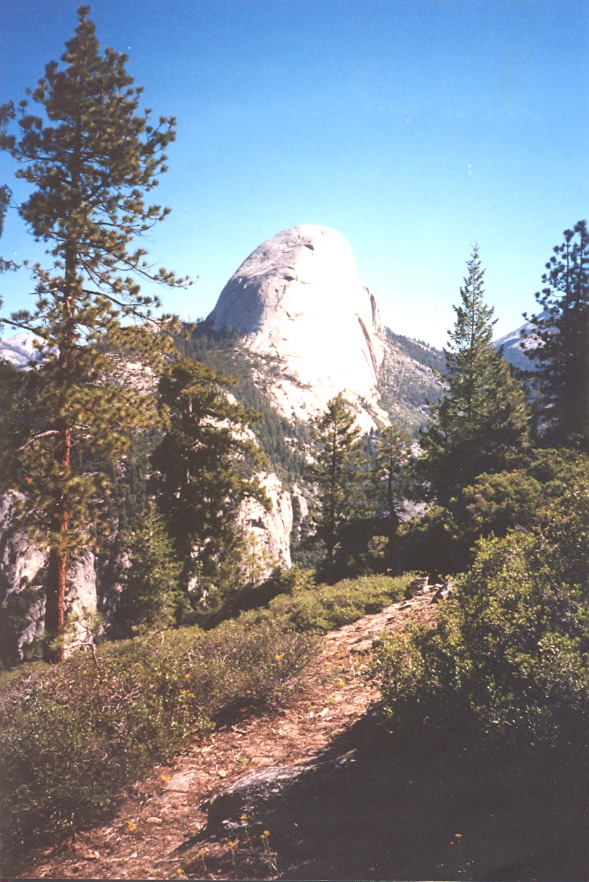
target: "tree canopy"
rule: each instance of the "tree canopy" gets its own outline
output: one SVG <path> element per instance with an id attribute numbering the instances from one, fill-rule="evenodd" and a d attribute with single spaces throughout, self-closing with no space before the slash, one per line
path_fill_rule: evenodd
<path id="1" fill-rule="evenodd" d="M 585 451 L 589 451 L 589 235 L 586 221 L 581 220 L 571 229 L 565 230 L 563 242 L 554 248 L 542 279 L 544 287 L 534 295 L 542 311 L 531 318 L 529 328 L 524 331 L 527 355 L 538 363 L 532 378 L 540 393 L 537 403 L 539 433 L 545 441 L 552 444 L 580 445 Z"/>
<path id="2" fill-rule="evenodd" d="M 363 443 L 360 429 L 356 424 L 355 415 L 341 393 L 329 401 L 325 413 L 315 419 L 312 426 L 312 433 L 315 444 L 315 459 L 308 469 L 309 476 L 317 486 L 317 503 L 314 513 L 317 539 L 321 541 L 325 549 L 325 568 L 327 574 L 333 574 L 337 553 L 341 545 L 342 529 L 362 513 L 365 499 L 362 472 L 367 464 L 363 462 Z"/>
<path id="3" fill-rule="evenodd" d="M 45 623 L 48 645 L 64 633 L 64 600 L 68 562 L 74 552 L 93 538 L 106 488 L 106 470 L 101 464 L 124 457 L 131 433 L 152 426 L 158 417 L 152 397 L 119 380 L 118 369 L 127 360 L 138 361 L 158 371 L 171 347 L 159 331 L 168 317 L 156 320 L 159 298 L 141 292 L 140 282 L 148 280 L 174 286 L 187 283 L 163 268 L 153 270 L 137 240 L 168 214 L 168 209 L 144 201 L 166 169 L 165 149 L 175 138 L 175 120 L 164 116 L 154 123 L 149 110 L 140 111 L 141 91 L 126 70 L 127 56 L 108 49 L 101 53 L 87 6 L 78 8 L 79 24 L 60 61 L 50 61 L 31 96 L 44 115 L 29 114 L 27 101 L 4 106 L 3 117 L 11 123 L 18 120 L 19 136 L 0 131 L 0 146 L 20 164 L 16 174 L 34 188 L 18 210 L 35 239 L 46 244 L 47 261 L 30 266 L 35 283 L 36 303 L 32 310 L 22 309 L 2 321 L 36 335 L 40 355 L 33 369 L 43 379 L 41 426 L 19 446 L 17 472 L 3 476 L 7 485 L 23 494 L 23 522 L 49 549 Z M 61 659 L 63 648 L 47 654 Z"/>
<path id="4" fill-rule="evenodd" d="M 448 387 L 441 404 L 434 406 L 430 424 L 421 432 L 420 441 L 423 451 L 417 470 L 428 483 L 430 494 L 443 504 L 483 472 L 501 471 L 512 462 L 526 445 L 528 436 L 527 407 L 524 394 L 503 357 L 492 345 L 493 329 L 493 308 L 486 305 L 484 298 L 484 272 L 476 244 L 467 265 L 468 272 L 460 292 L 460 304 L 454 307 L 456 315 L 454 327 L 449 333 L 449 344 L 445 352 L 447 365 Z"/>
<path id="5" fill-rule="evenodd" d="M 170 366 L 159 382 L 160 406 L 167 416 L 170 427 L 151 458 L 153 468 L 152 485 L 178 556 L 183 564 L 181 582 L 186 598 L 196 603 L 212 588 L 218 589 L 223 584 L 223 571 L 240 559 L 241 542 L 234 520 L 240 502 L 248 496 L 266 502 L 265 493 L 254 473 L 264 461 L 250 431 L 259 417 L 255 412 L 231 400 L 228 394 L 232 381 L 199 362 L 185 358 Z"/>

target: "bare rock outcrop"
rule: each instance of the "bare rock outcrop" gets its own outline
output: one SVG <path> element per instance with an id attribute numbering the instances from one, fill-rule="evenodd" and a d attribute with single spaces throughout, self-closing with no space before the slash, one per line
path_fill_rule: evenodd
<path id="1" fill-rule="evenodd" d="M 44 580 L 48 557 L 47 552 L 40 548 L 22 533 L 15 532 L 11 527 L 13 501 L 9 495 L 0 501 L 0 639 L 3 663 L 11 664 L 22 660 L 27 650 L 43 630 L 45 610 Z M 97 610 L 97 592 L 95 558 L 91 550 L 85 550 L 76 556 L 69 567 L 65 614 L 73 620 L 70 642 L 74 643 L 85 633 L 88 616 Z"/>
<path id="2" fill-rule="evenodd" d="M 225 286 L 206 323 L 215 331 L 239 334 L 246 349 L 274 361 L 270 394 L 275 404 L 286 417 L 305 420 L 324 409 L 330 399 L 342 391 L 358 412 L 358 423 L 367 430 L 375 424 L 374 416 L 387 422 L 387 416 L 378 406 L 378 373 L 383 360 L 386 342 L 375 298 L 361 283 L 351 248 L 344 236 L 336 230 L 318 225 L 303 225 L 286 230 L 267 240 L 246 259 Z"/>

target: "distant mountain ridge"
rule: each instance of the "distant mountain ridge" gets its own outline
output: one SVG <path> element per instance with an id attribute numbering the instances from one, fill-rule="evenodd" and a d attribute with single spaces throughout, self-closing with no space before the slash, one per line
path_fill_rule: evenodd
<path id="1" fill-rule="evenodd" d="M 527 355 L 527 352 L 533 349 L 535 345 L 535 338 L 532 332 L 533 326 L 530 321 L 527 321 L 515 330 L 494 341 L 494 345 L 498 348 L 502 348 L 503 354 L 506 360 L 516 368 L 529 371 L 536 369 L 536 362 Z M 522 336 L 523 331 L 531 334 L 527 339 Z"/>

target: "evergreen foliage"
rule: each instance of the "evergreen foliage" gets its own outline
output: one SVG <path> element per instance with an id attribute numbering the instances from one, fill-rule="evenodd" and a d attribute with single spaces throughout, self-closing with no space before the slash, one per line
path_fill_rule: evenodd
<path id="1" fill-rule="evenodd" d="M 502 356 L 492 347 L 493 325 L 493 309 L 484 303 L 484 273 L 476 245 L 467 264 L 468 273 L 460 290 L 461 304 L 454 307 L 456 318 L 453 330 L 449 332 L 449 346 L 445 351 L 448 380 L 448 390 L 441 404 L 433 408 L 432 421 L 419 437 L 424 454 L 418 464 L 418 473 L 429 483 L 429 493 L 444 505 L 463 487 L 472 482 L 478 474 L 503 470 L 516 461 L 527 443 L 528 434 L 526 401 L 523 392 Z"/>
<path id="2" fill-rule="evenodd" d="M 364 514 L 365 504 L 362 473 L 368 469 L 363 454 L 363 443 L 360 429 L 355 423 L 355 415 L 341 393 L 328 403 L 326 412 L 315 419 L 312 425 L 312 433 L 315 444 L 315 460 L 308 468 L 308 475 L 317 487 L 317 504 L 313 513 L 316 527 L 315 538 L 321 542 L 325 550 L 324 573 L 334 575 L 337 551 L 341 549 L 342 531 L 350 522 Z"/>
<path id="3" fill-rule="evenodd" d="M 159 386 L 160 407 L 170 421 L 168 430 L 151 457 L 153 469 L 152 484 L 159 508 L 163 515 L 178 558 L 183 564 L 181 583 L 188 609 L 200 603 L 213 590 L 218 591 L 238 577 L 243 562 L 244 544 L 235 526 L 235 517 L 240 501 L 248 496 L 266 504 L 266 495 L 254 474 L 263 464 L 263 458 L 255 442 L 247 433 L 257 423 L 258 415 L 227 397 L 233 381 L 199 362 L 184 358 L 171 365 L 161 378 Z"/>
<path id="4" fill-rule="evenodd" d="M 233 392 L 244 407 L 253 409 L 262 415 L 263 419 L 258 422 L 255 428 L 256 436 L 261 448 L 268 458 L 274 470 L 283 481 L 292 482 L 303 479 L 305 471 L 305 452 L 311 444 L 310 430 L 306 424 L 296 419 L 288 420 L 270 404 L 266 391 L 267 386 L 283 369 L 279 361 L 244 350 L 239 344 L 239 337 L 232 334 L 213 334 L 204 322 L 196 327 L 186 346 L 186 354 L 199 361 L 236 380 Z"/>
<path id="5" fill-rule="evenodd" d="M 585 451 L 589 451 L 589 235 L 586 221 L 582 220 L 564 233 L 564 242 L 553 249 L 554 253 L 546 265 L 547 272 L 541 278 L 545 287 L 534 295 L 542 311 L 530 319 L 530 328 L 522 334 L 528 341 L 527 356 L 539 363 L 531 378 L 541 393 L 537 405 L 540 436 L 552 445 L 580 445 Z"/>
<path id="6" fill-rule="evenodd" d="M 11 195 L 12 195 L 10 190 L 5 184 L 0 187 L 0 238 L 2 237 L 6 212 L 10 202 Z M 15 270 L 17 267 L 13 261 L 6 260 L 0 256 L 0 274 L 9 270 Z M 2 131 L 2 108 L 0 108 L 0 134 Z M 0 297 L 0 305 L 2 304 L 2 300 Z"/>
<path id="7" fill-rule="evenodd" d="M 425 726 L 432 732 L 443 732 L 467 742 L 488 741 L 520 747 L 559 744 L 566 747 L 585 742 L 589 709 L 589 644 L 588 640 L 589 598 L 587 547 L 589 517 L 589 484 L 586 472 L 558 498 L 541 507 L 532 530 L 510 530 L 505 537 L 481 540 L 472 569 L 460 579 L 456 593 L 444 602 L 435 631 L 417 628 L 383 641 L 379 665 L 384 697 L 393 729 L 410 737 Z"/>
<path id="8" fill-rule="evenodd" d="M 410 460 L 410 442 L 408 437 L 405 433 L 397 431 L 393 425 L 381 430 L 377 436 L 373 457 L 373 464 L 370 475 L 373 489 L 373 497 L 375 508 L 375 512 L 378 516 L 385 517 L 397 525 L 399 523 L 398 506 L 405 496 L 408 464 Z"/>
<path id="9" fill-rule="evenodd" d="M 0 238 L 2 237 L 4 229 L 4 224 L 7 210 L 13 193 L 7 185 L 0 185 Z M 10 105 L 2 105 L 0 108 L 0 136 L 5 134 L 11 112 Z M 12 261 L 8 261 L 0 256 L 0 273 L 17 268 L 16 264 Z M 0 307 L 3 301 L 0 297 Z"/>
<path id="10" fill-rule="evenodd" d="M 122 637 L 128 637 L 156 629 L 164 629 L 173 624 L 181 567 L 175 557 L 172 542 L 168 536 L 162 519 L 155 507 L 154 503 L 150 502 L 129 533 L 123 540 L 123 559 L 127 561 L 122 576 L 122 589 L 113 622 L 115 635 Z"/>
<path id="11" fill-rule="evenodd" d="M 4 108 L 4 118 L 19 121 L 20 138 L 1 132 L 0 145 L 21 164 L 16 174 L 36 188 L 18 210 L 36 239 L 47 244 L 48 266 L 33 265 L 37 299 L 34 310 L 21 310 L 3 321 L 37 335 L 42 342 L 34 369 L 42 386 L 42 430 L 30 434 L 19 450 L 20 468 L 5 481 L 24 494 L 23 524 L 49 548 L 50 558 L 46 590 L 46 630 L 48 647 L 62 636 L 64 628 L 64 602 L 68 558 L 94 537 L 108 483 L 105 463 L 119 460 L 128 449 L 130 434 L 153 426 L 157 418 L 154 399 L 117 380 L 113 352 L 160 369 L 167 345 L 164 336 L 157 333 L 153 310 L 160 306 L 156 297 L 141 294 L 138 278 L 173 286 L 186 283 L 164 268 L 153 270 L 137 240 L 165 217 L 169 210 L 144 201 L 166 168 L 165 148 L 174 138 L 174 120 L 163 117 L 152 124 L 150 110 L 139 113 L 140 92 L 125 69 L 127 57 L 108 48 L 101 54 L 87 6 L 80 6 L 78 26 L 59 63 L 50 61 L 31 98 L 44 110 L 44 117 L 28 114 L 26 101 Z M 47 657 L 62 659 L 64 650 L 58 646 Z"/>

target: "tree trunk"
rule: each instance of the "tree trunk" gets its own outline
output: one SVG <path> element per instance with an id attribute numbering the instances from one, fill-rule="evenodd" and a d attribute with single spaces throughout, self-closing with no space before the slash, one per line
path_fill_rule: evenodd
<path id="1" fill-rule="evenodd" d="M 46 589 L 45 636 L 44 658 L 46 662 L 55 663 L 63 662 L 65 655 L 64 637 L 65 623 L 65 597 L 67 577 L 67 553 L 58 549 L 51 549 L 50 553 Z M 67 514 L 63 528 L 67 533 Z"/>
<path id="2" fill-rule="evenodd" d="M 60 502 L 57 507 L 52 535 L 53 544 L 50 550 L 46 589 L 45 632 L 45 640 L 44 657 L 46 661 L 54 663 L 63 662 L 65 655 L 64 637 L 65 625 L 65 598 L 67 579 L 69 524 L 69 509 L 67 503 Z M 63 430 L 63 443 L 60 455 L 60 463 L 64 471 L 64 475 L 68 476 L 71 465 L 71 429 L 66 426 Z"/>

